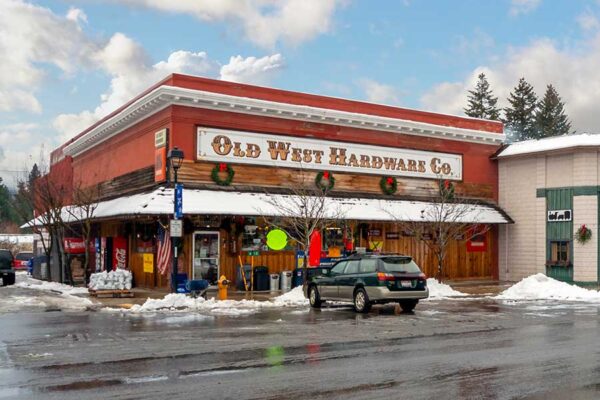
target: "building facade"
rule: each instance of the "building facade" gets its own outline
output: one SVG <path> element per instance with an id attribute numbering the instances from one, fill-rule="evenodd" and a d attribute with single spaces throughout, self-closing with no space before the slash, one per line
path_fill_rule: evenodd
<path id="1" fill-rule="evenodd" d="M 600 276 L 598 253 L 598 197 L 600 193 L 599 168 L 600 137 L 596 135 L 572 135 L 517 143 L 509 146 L 498 154 L 500 205 L 514 219 L 515 223 L 501 227 L 499 244 L 500 278 L 506 280 L 518 280 L 535 273 L 543 273 L 556 279 L 583 284 L 597 284 Z M 587 240 L 578 240 L 579 233 L 588 230 L 592 237 Z"/>
<path id="2" fill-rule="evenodd" d="M 175 74 L 160 82 L 51 153 L 50 177 L 66 188 L 96 188 L 99 204 L 94 217 L 98 268 L 113 267 L 115 248 L 125 248 L 127 256 L 122 266 L 132 270 L 137 285 L 151 287 L 168 286 L 168 273 L 159 267 L 159 241 L 167 227 L 173 207 L 170 182 L 174 175 L 167 166 L 166 153 L 176 147 L 186 154 L 177 178 L 183 185 L 183 240 L 178 271 L 194 278 L 222 275 L 235 280 L 237 266 L 250 263 L 267 267 L 271 273 L 294 269 L 298 262 L 297 248 L 292 245 L 275 252 L 265 246 L 265 235 L 271 228 L 264 216 L 270 213 L 264 196 L 283 196 L 307 181 L 335 182 L 330 191 L 331 201 L 346 210 L 344 221 L 323 234 L 323 259 L 333 260 L 355 249 L 404 253 L 415 257 L 429 275 L 435 273 L 435 262 L 425 246 L 398 228 L 397 217 L 390 216 L 390 210 L 406 219 L 417 218 L 439 188 L 440 179 L 452 182 L 458 197 L 478 202 L 479 215 L 472 220 L 490 227 L 480 248 L 471 245 L 461 237 L 451 243 L 446 272 L 448 278 L 498 278 L 498 225 L 511 221 L 498 206 L 499 195 L 497 162 L 491 158 L 504 140 L 502 123 L 452 116 Z M 391 194 L 381 188 L 393 182 L 396 190 Z"/>

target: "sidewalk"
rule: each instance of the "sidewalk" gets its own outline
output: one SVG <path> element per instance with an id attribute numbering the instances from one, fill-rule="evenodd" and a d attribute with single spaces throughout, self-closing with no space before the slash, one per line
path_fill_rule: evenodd
<path id="1" fill-rule="evenodd" d="M 491 280 L 447 280 L 442 282 L 449 285 L 454 289 L 467 294 L 476 296 L 480 295 L 493 296 L 497 295 L 509 287 L 514 284 L 514 282 L 510 282 Z"/>

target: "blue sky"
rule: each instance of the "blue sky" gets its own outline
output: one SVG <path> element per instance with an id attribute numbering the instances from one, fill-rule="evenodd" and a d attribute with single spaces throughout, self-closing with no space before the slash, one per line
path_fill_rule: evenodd
<path id="1" fill-rule="evenodd" d="M 599 132 L 600 117 L 596 111 L 600 93 L 600 1 L 534 0 L 459 1 L 391 0 L 210 0 L 48 0 L 42 1 L 0 0 L 0 53 L 6 61 L 0 67 L 0 175 L 8 182 L 15 175 L 6 171 L 27 169 L 42 153 L 46 153 L 168 73 L 175 71 L 281 88 L 461 115 L 468 90 L 479 72 L 486 72 L 501 104 L 520 76 L 526 76 L 541 96 L 549 82 L 555 85 L 567 104 L 566 109 L 577 131 Z"/>

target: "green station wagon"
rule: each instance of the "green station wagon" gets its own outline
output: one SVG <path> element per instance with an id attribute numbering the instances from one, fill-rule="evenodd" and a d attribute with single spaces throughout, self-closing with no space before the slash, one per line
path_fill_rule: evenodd
<path id="1" fill-rule="evenodd" d="M 319 308 L 324 301 L 333 301 L 352 302 L 356 311 L 364 313 L 368 312 L 373 304 L 381 304 L 394 302 L 399 303 L 404 312 L 411 312 L 420 300 L 429 297 L 429 291 L 427 287 L 426 277 L 411 257 L 407 256 L 390 254 L 389 255 L 381 254 L 376 255 L 362 254 L 339 261 L 329 270 L 325 270 L 324 275 L 314 277 L 309 281 L 306 289 L 308 298 L 312 307 Z"/>

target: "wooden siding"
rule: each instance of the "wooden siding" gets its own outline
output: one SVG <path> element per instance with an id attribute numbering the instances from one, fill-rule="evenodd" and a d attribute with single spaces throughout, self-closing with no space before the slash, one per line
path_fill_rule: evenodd
<path id="1" fill-rule="evenodd" d="M 390 197 L 430 197 L 435 194 L 437 181 L 429 179 L 407 178 L 398 178 L 398 189 L 395 195 L 389 196 L 383 194 L 380 187 L 381 176 L 376 175 L 339 173 L 333 173 L 335 180 L 335 186 L 332 192 L 352 192 L 358 194 L 357 192 Z M 242 186 L 272 188 L 289 188 L 304 182 L 312 186 L 318 171 L 302 171 L 298 169 L 243 165 L 232 165 L 235 173 L 231 187 Z M 178 181 L 190 184 L 214 184 L 211 178 L 211 171 L 215 167 L 215 163 L 185 161 L 178 173 Z M 457 195 L 465 197 L 492 200 L 494 196 L 494 189 L 492 185 L 457 182 L 455 186 Z"/>

